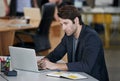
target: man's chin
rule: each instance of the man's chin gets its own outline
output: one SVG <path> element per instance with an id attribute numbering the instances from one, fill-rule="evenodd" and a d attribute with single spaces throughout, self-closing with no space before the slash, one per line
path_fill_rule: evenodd
<path id="1" fill-rule="evenodd" d="M 68 34 L 66 33 L 67 36 L 71 36 L 73 34 Z"/>

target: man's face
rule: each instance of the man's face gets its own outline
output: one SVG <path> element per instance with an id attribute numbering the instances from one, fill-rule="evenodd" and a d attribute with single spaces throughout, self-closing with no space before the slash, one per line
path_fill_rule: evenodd
<path id="1" fill-rule="evenodd" d="M 60 22 L 62 26 L 63 31 L 68 35 L 66 36 L 71 36 L 72 35 L 76 32 L 77 28 L 75 24 L 69 19 L 64 19 L 60 18 Z"/>

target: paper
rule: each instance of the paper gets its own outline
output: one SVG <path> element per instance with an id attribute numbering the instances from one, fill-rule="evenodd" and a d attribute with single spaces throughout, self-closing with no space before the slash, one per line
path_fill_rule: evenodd
<path id="1" fill-rule="evenodd" d="M 32 25 L 28 24 L 11 24 L 8 26 L 13 27 L 28 27 Z"/>
<path id="2" fill-rule="evenodd" d="M 75 80 L 76 79 L 86 79 L 87 77 L 83 75 L 77 73 L 67 72 L 51 72 L 47 74 L 47 76 L 58 77 L 71 79 Z"/>

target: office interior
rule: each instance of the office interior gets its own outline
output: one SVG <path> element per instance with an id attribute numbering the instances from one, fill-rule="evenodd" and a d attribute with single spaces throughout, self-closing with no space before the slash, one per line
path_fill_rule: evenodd
<path id="1" fill-rule="evenodd" d="M 86 21 L 86 17 L 85 13 L 82 13 L 82 17 L 84 22 L 87 24 L 92 26 L 98 33 L 102 41 L 104 46 L 105 56 L 106 63 L 109 75 L 109 77 L 110 81 L 119 81 L 120 79 L 120 62 L 119 64 L 120 58 L 120 12 L 118 13 L 114 15 L 114 14 L 112 15 L 111 13 L 106 15 L 107 14 L 97 14 L 95 17 L 94 14 L 89 14 L 87 15 L 87 19 Z M 85 0 L 64 0 L 67 1 L 72 1 L 71 3 L 77 7 L 82 11 L 81 8 L 85 7 L 89 7 L 91 9 L 95 9 L 97 6 L 98 10 L 97 8 L 98 11 L 101 7 L 102 9 L 106 7 L 109 8 L 113 7 L 118 8 L 120 8 L 120 0 L 86 0 L 86 3 Z M 64 33 L 61 28 L 59 24 L 52 27 L 51 25 L 49 32 L 49 35 L 51 47 L 49 50 L 46 50 L 39 53 L 36 55 L 46 55 L 54 49 L 57 45 L 58 43 L 59 45 L 60 40 L 64 34 Z M 105 46 L 107 42 L 105 36 L 105 31 L 106 33 L 105 27 L 107 26 L 106 23 L 109 24 L 109 45 L 107 46 Z M 0 17 L 4 17 L 5 15 L 4 9 L 3 0 L 0 0 Z M 23 39 L 24 37 L 26 41 L 29 41 L 30 39 L 26 37 L 23 36 Z M 62 59 L 65 61 L 67 61 L 66 56 Z M 16 39 L 14 39 L 14 43 L 16 43 Z M 118 1 L 117 3 L 114 1 Z M 96 23 L 97 20 L 97 25 Z M 74 2 L 75 1 L 77 2 Z"/>

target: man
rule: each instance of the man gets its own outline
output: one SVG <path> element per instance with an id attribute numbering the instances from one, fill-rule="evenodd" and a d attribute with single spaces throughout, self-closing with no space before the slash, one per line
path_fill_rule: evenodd
<path id="1" fill-rule="evenodd" d="M 39 67 L 43 69 L 48 69 L 53 70 L 57 69 L 58 70 L 73 71 L 80 72 L 84 72 L 92 76 L 100 81 L 109 81 L 106 67 L 105 63 L 104 54 L 102 43 L 98 35 L 92 28 L 88 26 L 83 24 L 80 13 L 79 12 L 74 6 L 67 5 L 62 7 L 61 7 L 58 14 L 59 15 L 59 19 L 63 30 L 64 30 L 65 34 L 60 44 L 47 56 L 38 62 Z M 68 63 L 55 63 L 63 57 L 67 52 L 68 59 Z"/>
<path id="2" fill-rule="evenodd" d="M 3 0 L 5 7 L 5 12 L 6 14 L 4 15 L 9 16 L 23 16 L 24 15 L 23 10 L 24 7 L 33 7 L 31 6 L 37 7 L 38 5 L 37 6 L 37 1 L 35 0 L 12 0 L 10 1 L 10 5 L 9 7 L 8 0 Z"/>

